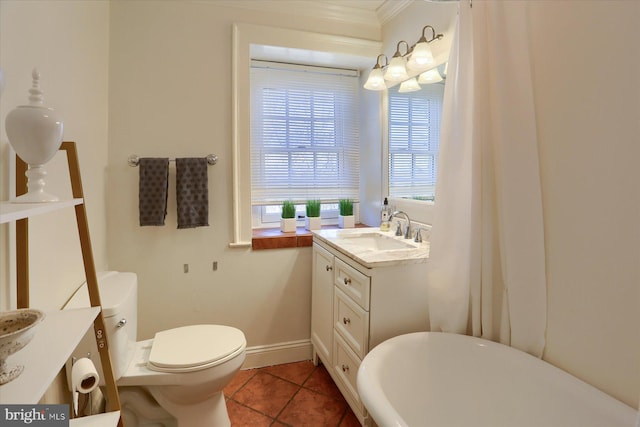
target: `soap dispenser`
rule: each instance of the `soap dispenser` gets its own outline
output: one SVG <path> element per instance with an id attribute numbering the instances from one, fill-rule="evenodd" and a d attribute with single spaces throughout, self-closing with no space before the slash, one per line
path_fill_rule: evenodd
<path id="1" fill-rule="evenodd" d="M 391 215 L 390 210 L 388 204 L 388 198 L 385 197 L 381 211 L 381 221 L 380 230 L 383 231 L 389 231 L 390 227 L 390 221 L 389 223 L 390 213 Z"/>

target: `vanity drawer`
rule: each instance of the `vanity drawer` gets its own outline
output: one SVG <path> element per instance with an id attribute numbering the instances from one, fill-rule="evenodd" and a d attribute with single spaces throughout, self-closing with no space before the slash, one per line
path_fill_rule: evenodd
<path id="1" fill-rule="evenodd" d="M 359 357 L 363 359 L 368 349 L 369 325 L 369 314 L 356 304 L 343 292 L 336 287 L 334 295 L 334 328 L 342 337 Z"/>
<path id="2" fill-rule="evenodd" d="M 353 352 L 338 333 L 334 333 L 334 341 L 333 345 L 334 351 L 334 372 L 340 381 L 337 384 L 343 393 L 345 398 L 349 403 L 355 413 L 364 414 L 364 407 L 357 390 L 357 374 L 361 361 Z"/>
<path id="3" fill-rule="evenodd" d="M 370 291 L 370 277 L 366 276 L 337 258 L 335 258 L 334 282 L 337 287 L 343 291 L 365 310 L 369 311 Z"/>

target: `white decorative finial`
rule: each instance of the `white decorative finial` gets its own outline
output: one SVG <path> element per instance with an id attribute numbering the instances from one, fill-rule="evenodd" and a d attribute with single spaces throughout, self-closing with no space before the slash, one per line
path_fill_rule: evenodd
<path id="1" fill-rule="evenodd" d="M 40 74 L 36 68 L 32 73 L 33 82 L 29 94 L 29 104 L 16 107 L 7 114 L 5 121 L 5 130 L 10 143 L 19 157 L 30 166 L 26 173 L 28 180 L 27 186 L 28 192 L 15 198 L 14 203 L 35 203 L 57 201 L 57 197 L 44 191 L 46 172 L 43 167 L 57 153 L 63 139 L 63 121 L 52 109 L 44 106 L 42 94 L 39 85 Z"/>
<path id="2" fill-rule="evenodd" d="M 39 85 L 40 74 L 37 68 L 34 68 L 32 72 L 32 87 L 29 91 L 30 95 L 29 97 L 30 105 L 43 105 L 43 93 Z"/>

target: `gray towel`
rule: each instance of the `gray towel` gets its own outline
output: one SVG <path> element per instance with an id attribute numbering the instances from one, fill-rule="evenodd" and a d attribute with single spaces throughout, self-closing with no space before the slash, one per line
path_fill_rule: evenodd
<path id="1" fill-rule="evenodd" d="M 207 173 L 208 165 L 206 158 L 176 158 L 176 187 L 177 201 L 178 229 L 199 227 L 200 226 L 208 226 L 208 177 Z"/>
<path id="2" fill-rule="evenodd" d="M 159 226 L 164 225 L 167 211 L 167 203 L 169 164 L 169 158 L 139 158 L 139 216 L 140 226 Z"/>

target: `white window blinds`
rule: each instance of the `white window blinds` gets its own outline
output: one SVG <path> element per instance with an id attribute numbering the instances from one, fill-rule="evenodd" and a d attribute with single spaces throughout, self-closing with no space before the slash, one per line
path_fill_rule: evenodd
<path id="1" fill-rule="evenodd" d="M 251 76 L 251 149 L 252 205 L 279 203 L 287 199 L 302 201 L 313 198 L 327 201 L 342 198 L 358 199 L 359 184 L 358 99 L 358 73 L 346 70 L 319 71 L 311 67 L 266 63 L 258 61 L 252 63 Z"/>
<path id="2" fill-rule="evenodd" d="M 442 105 L 444 90 L 444 85 L 440 84 L 424 85 L 420 91 L 405 93 L 398 93 L 397 89 L 389 91 L 389 196 L 428 200 L 434 198 L 437 173 L 437 163 L 439 146 Z"/>

